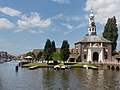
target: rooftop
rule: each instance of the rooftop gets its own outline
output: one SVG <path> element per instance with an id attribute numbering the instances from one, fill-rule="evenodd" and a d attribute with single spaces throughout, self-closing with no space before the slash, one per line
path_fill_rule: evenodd
<path id="1" fill-rule="evenodd" d="M 101 36 L 93 35 L 87 35 L 89 36 L 85 36 L 78 42 L 76 43 L 83 42 L 103 42 L 110 43 L 112 42 L 108 40 Z"/>

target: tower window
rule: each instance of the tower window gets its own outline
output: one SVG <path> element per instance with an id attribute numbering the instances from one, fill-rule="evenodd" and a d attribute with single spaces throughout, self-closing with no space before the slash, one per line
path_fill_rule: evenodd
<path id="1" fill-rule="evenodd" d="M 91 25 L 94 26 L 95 26 L 95 22 L 92 22 Z"/>

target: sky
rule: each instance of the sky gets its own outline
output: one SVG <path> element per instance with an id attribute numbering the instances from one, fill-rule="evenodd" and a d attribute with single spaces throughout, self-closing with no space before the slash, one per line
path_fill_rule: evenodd
<path id="1" fill-rule="evenodd" d="M 80 40 L 86 34 L 87 34 L 88 21 L 88 17 L 90 13 L 91 7 L 92 7 L 95 16 L 95 20 L 97 28 L 97 34 L 101 36 L 108 18 L 115 16 L 117 20 L 117 26 L 119 31 L 120 25 L 120 0 L 0 0 L 0 51 L 6 51 L 10 54 L 14 55 L 18 55 L 26 53 L 30 51 L 33 51 L 33 49 L 43 49 L 45 44 L 46 40 L 49 39 L 52 41 L 54 40 L 57 48 L 60 48 L 63 40 L 68 40 L 69 44 L 70 44 L 70 48 L 74 48 L 74 43 Z M 118 52 L 120 49 L 120 38 L 118 38 L 118 43 L 117 48 Z"/>

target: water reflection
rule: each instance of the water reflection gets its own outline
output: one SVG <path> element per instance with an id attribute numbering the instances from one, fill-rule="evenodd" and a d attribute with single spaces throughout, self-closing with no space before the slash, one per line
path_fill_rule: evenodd
<path id="1" fill-rule="evenodd" d="M 15 65 L 19 62 L 13 61 L 12 62 L 4 63 L 5 64 L 0 64 L 0 90 L 120 90 L 120 71 L 104 70 L 92 70 L 88 69 L 88 70 L 79 68 L 77 69 L 78 68 L 67 70 L 57 70 L 46 68 L 41 68 L 34 70 L 30 70 L 26 68 L 19 68 L 18 72 L 16 74 L 15 69 Z"/>
<path id="2" fill-rule="evenodd" d="M 118 84 L 118 80 L 116 80 L 116 74 L 120 72 L 113 71 L 107 70 L 90 70 L 80 69 L 76 69 L 61 71 L 56 71 L 52 69 L 46 69 L 43 74 L 45 75 L 43 75 L 44 81 L 43 86 L 45 86 L 44 88 L 48 90 L 48 89 L 51 90 L 62 90 L 60 89 L 67 90 L 67 89 L 74 90 L 97 90 L 95 89 L 100 90 L 119 90 L 119 86 L 120 80 Z"/>
<path id="3" fill-rule="evenodd" d="M 60 89 L 66 90 L 67 89 L 69 85 L 68 86 L 69 82 L 69 72 L 68 74 L 69 70 L 68 71 L 60 70 L 59 71 L 52 69 L 43 69 L 43 85 L 45 90 L 49 90 L 47 89 L 51 90 L 55 89 L 53 90 L 62 90 Z"/>

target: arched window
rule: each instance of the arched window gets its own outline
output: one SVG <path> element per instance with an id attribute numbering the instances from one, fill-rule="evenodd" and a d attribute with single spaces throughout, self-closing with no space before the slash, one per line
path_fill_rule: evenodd
<path id="1" fill-rule="evenodd" d="M 84 59 L 86 59 L 86 53 L 84 56 Z"/>

